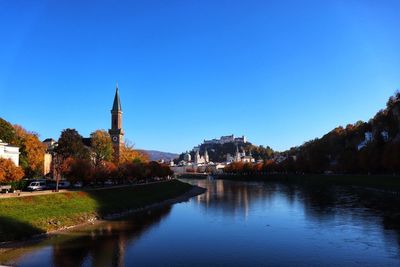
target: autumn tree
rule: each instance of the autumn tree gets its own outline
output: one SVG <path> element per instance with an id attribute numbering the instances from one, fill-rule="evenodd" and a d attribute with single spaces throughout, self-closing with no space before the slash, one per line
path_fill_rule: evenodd
<path id="1" fill-rule="evenodd" d="M 172 175 L 173 173 L 168 165 L 156 162 L 157 161 L 152 161 L 148 163 L 147 162 L 146 166 L 150 171 L 149 176 L 152 177 L 161 177 L 163 178 Z"/>
<path id="2" fill-rule="evenodd" d="M 103 160 L 103 161 L 96 166 L 95 165 L 93 177 L 96 181 L 104 181 L 111 178 L 116 178 L 117 175 L 116 174 L 117 169 L 116 165 L 112 162 Z"/>
<path id="3" fill-rule="evenodd" d="M 0 139 L 4 142 L 11 144 L 15 144 L 16 138 L 15 131 L 13 125 L 7 121 L 1 118 L 0 119 Z"/>
<path id="4" fill-rule="evenodd" d="M 37 134 L 33 132 L 29 132 L 20 126 L 18 125 L 14 125 L 15 134 L 17 139 L 16 144 L 20 149 L 20 164 L 24 171 L 27 176 L 38 176 L 43 173 L 44 155 L 46 150 L 45 146 L 39 139 Z"/>
<path id="5" fill-rule="evenodd" d="M 382 163 L 386 170 L 393 174 L 398 173 L 400 173 L 400 142 L 394 142 L 386 145 L 382 158 Z"/>
<path id="6" fill-rule="evenodd" d="M 91 150 L 94 160 L 94 162 L 95 166 L 99 166 L 104 161 L 111 161 L 113 157 L 113 148 L 111 138 L 108 132 L 104 130 L 96 130 L 95 132 L 91 133 Z"/>
<path id="7" fill-rule="evenodd" d="M 121 150 L 119 158 L 119 164 L 121 164 L 133 162 L 148 162 L 149 160 L 149 155 L 144 152 L 136 150 L 132 147 L 134 146 L 128 143 L 125 143 Z"/>
<path id="8" fill-rule="evenodd" d="M 71 181 L 73 182 L 78 181 L 83 181 L 86 183 L 90 182 L 92 179 L 93 172 L 93 168 L 91 163 L 90 160 L 86 159 L 80 159 L 79 158 L 71 160 L 68 170 L 65 173 L 66 177 Z"/>
<path id="9" fill-rule="evenodd" d="M 30 132 L 21 127 L 22 126 L 14 125 L 14 126 L 10 123 L 1 118 L 0 119 L 0 139 L 5 142 L 15 146 L 19 146 L 20 156 L 20 164 L 24 171 L 26 175 L 31 176 L 42 175 L 45 147 L 39 139 L 37 134 L 33 132 Z"/>
<path id="10" fill-rule="evenodd" d="M 82 140 L 83 138 L 75 129 L 71 129 L 69 128 L 64 130 L 63 130 L 60 137 L 58 141 L 58 145 L 56 149 L 57 154 L 62 155 L 60 156 L 64 159 L 71 157 L 77 159 L 89 159 L 90 155 L 88 150 L 85 146 Z"/>
<path id="11" fill-rule="evenodd" d="M 15 181 L 19 181 L 24 175 L 24 173 L 21 167 L 16 166 L 10 159 L 6 159 L 0 158 L 0 183 L 6 183 Z"/>

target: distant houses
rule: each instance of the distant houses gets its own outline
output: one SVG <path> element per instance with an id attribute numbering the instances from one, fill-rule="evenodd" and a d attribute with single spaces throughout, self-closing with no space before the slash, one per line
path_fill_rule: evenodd
<path id="1" fill-rule="evenodd" d="M 248 142 L 245 136 L 240 137 L 236 137 L 233 135 L 229 135 L 227 136 L 223 136 L 219 139 L 205 140 L 201 145 L 193 147 L 192 153 L 195 152 L 193 159 L 191 154 L 187 152 L 183 155 L 183 159 L 176 166 L 172 160 L 170 164 L 171 169 L 176 173 L 197 172 L 202 172 L 221 173 L 226 166 L 234 162 L 255 163 L 255 160 L 252 155 L 251 152 L 247 155 L 243 147 L 239 151 L 239 145 L 243 145 Z M 231 143 L 236 146 L 236 151 L 233 156 L 230 153 L 226 154 L 226 160 L 222 162 L 211 162 L 209 156 L 207 146 L 218 145 L 223 145 L 228 143 Z M 203 155 L 200 154 L 200 146 L 206 146 Z"/>

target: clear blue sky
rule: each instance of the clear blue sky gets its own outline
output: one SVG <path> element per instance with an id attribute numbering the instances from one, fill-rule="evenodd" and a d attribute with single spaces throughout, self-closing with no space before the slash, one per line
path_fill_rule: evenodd
<path id="1" fill-rule="evenodd" d="M 176 152 L 186 151 L 203 140 L 230 134 L 245 135 L 255 144 L 269 145 L 276 150 L 283 150 L 320 136 L 337 126 L 368 119 L 384 106 L 388 97 L 400 88 L 400 1 L 337 0 L 331 1 L 233 1 L 187 1 L 14 1 L 0 1 L 0 117 L 39 133 L 42 139 L 49 137 L 58 138 L 61 130 L 70 127 L 75 128 L 85 137 L 96 129 L 108 129 L 116 79 L 119 84 L 126 137 L 139 148 Z"/>

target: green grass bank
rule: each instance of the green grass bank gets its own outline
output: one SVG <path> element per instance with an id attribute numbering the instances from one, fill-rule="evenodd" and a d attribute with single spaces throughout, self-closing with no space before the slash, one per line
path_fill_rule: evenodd
<path id="1" fill-rule="evenodd" d="M 15 198 L 0 199 L 0 242 L 26 239 L 34 235 L 48 232 L 88 222 L 90 220 L 96 218 L 101 218 L 107 215 L 140 208 L 180 196 L 193 188 L 191 185 L 173 179 L 172 181 L 143 185 L 87 191 L 74 191 L 63 193 L 44 195 L 37 195 Z"/>

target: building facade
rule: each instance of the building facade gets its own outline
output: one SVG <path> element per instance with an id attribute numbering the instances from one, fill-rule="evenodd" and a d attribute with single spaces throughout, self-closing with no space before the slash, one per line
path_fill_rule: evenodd
<path id="1" fill-rule="evenodd" d="M 19 147 L 8 145 L 10 144 L 3 142 L 1 139 L 0 142 L 0 158 L 10 159 L 16 166 L 19 166 L 19 156 L 20 152 L 19 151 Z"/>

